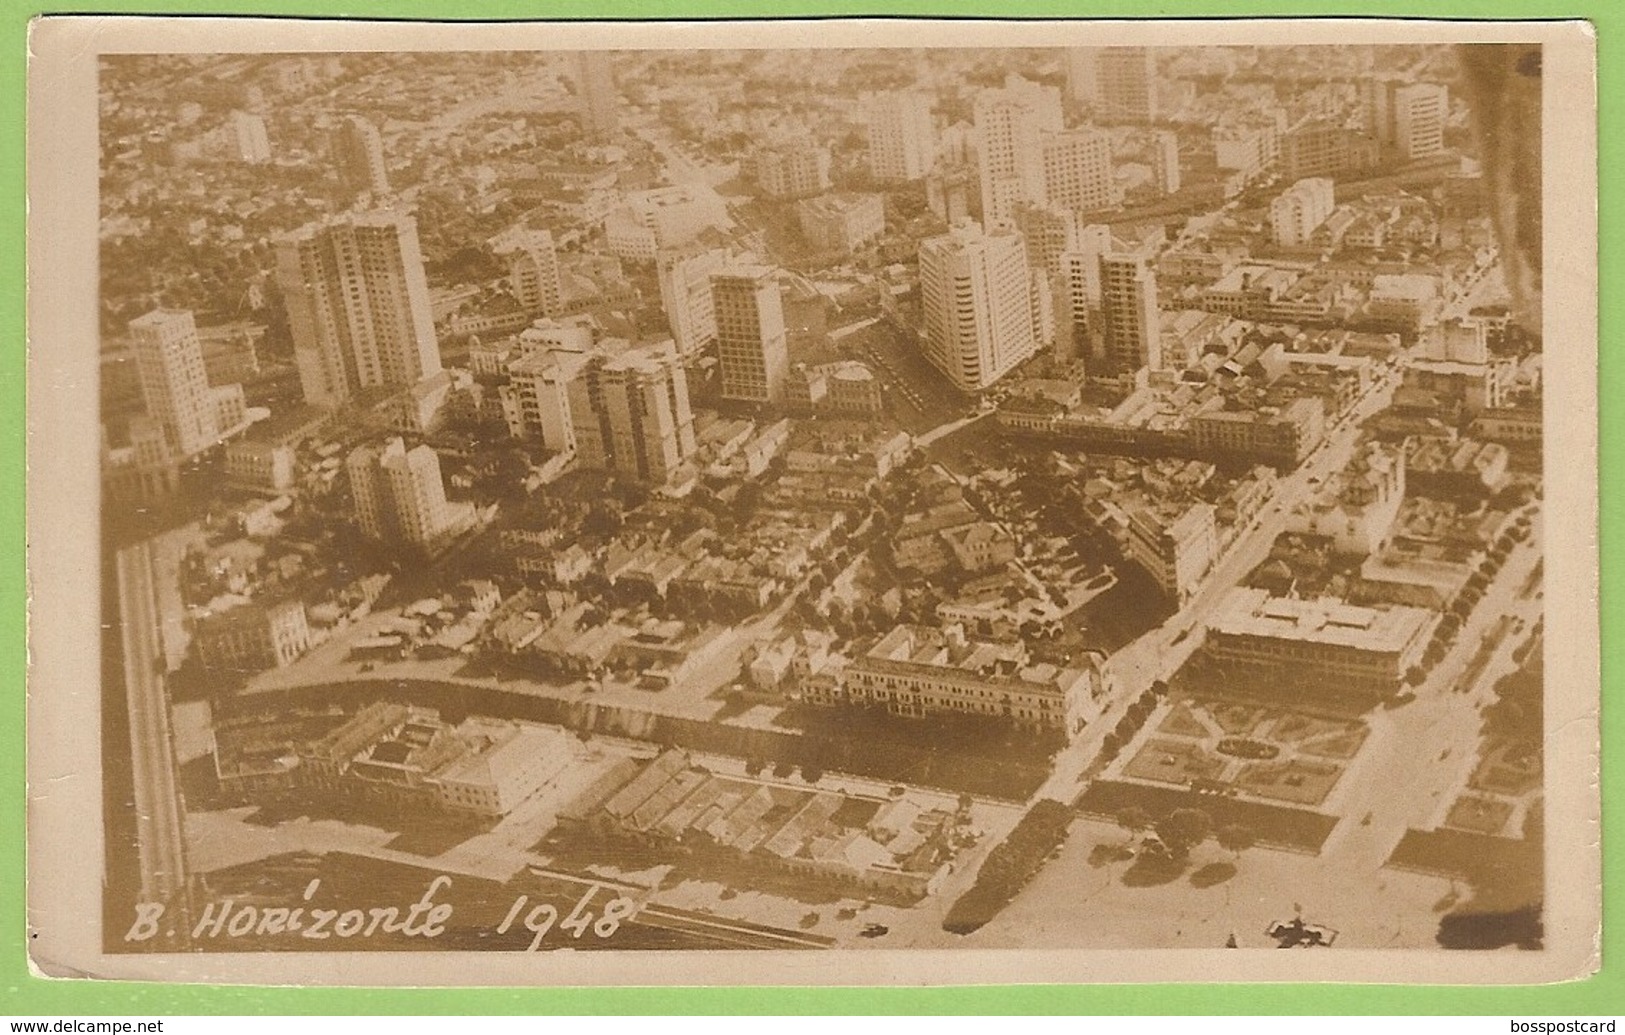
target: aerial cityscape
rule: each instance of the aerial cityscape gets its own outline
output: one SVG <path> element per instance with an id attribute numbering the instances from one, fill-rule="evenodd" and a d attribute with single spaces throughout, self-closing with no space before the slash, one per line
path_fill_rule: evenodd
<path id="1" fill-rule="evenodd" d="M 109 952 L 719 949 L 1539 949 L 1544 945 L 1542 341 L 1511 291 L 1460 50 L 1443 44 L 965 49 L 424 52 L 103 56 L 100 67 L 100 395 L 103 553 L 104 949 Z"/>

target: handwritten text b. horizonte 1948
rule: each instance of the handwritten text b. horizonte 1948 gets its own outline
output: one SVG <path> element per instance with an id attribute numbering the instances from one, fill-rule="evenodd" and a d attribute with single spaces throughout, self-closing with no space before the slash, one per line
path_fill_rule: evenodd
<path id="1" fill-rule="evenodd" d="M 299 905 L 290 907 L 237 904 L 229 899 L 207 904 L 191 930 L 191 941 L 281 936 L 316 940 L 370 938 L 383 935 L 430 939 L 443 935 L 455 909 L 451 903 L 434 901 L 437 894 L 452 884 L 452 878 L 443 874 L 435 877 L 418 900 L 407 907 L 377 906 L 342 909 Z M 602 886 L 591 885 L 566 917 L 560 918 L 558 907 L 545 903 L 530 905 L 528 896 L 519 894 L 495 932 L 504 935 L 518 922 L 533 935 L 527 950 L 538 951 L 548 933 L 556 929 L 579 938 L 589 930 L 600 939 L 610 938 L 637 910 L 637 903 L 623 895 L 610 898 L 596 919 L 589 907 Z M 159 903 L 137 903 L 135 921 L 123 937 L 126 942 L 145 942 L 161 934 L 174 934 L 160 923 L 168 907 Z M 312 879 L 303 891 L 302 902 L 311 903 L 320 887 L 320 879 Z"/>

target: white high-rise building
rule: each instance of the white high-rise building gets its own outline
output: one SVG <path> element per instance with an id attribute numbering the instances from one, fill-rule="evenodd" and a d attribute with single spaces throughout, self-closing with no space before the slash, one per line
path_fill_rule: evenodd
<path id="1" fill-rule="evenodd" d="M 1443 132 L 1449 113 L 1448 88 L 1440 83 L 1412 83 L 1397 87 L 1392 95 L 1393 143 L 1399 156 L 1408 162 L 1440 154 L 1444 151 Z"/>
<path id="2" fill-rule="evenodd" d="M 1129 375 L 1144 367 L 1161 368 L 1161 330 L 1155 274 L 1145 256 L 1126 252 L 1112 252 L 1099 257 L 1102 320 L 1105 355 L 1109 369 L 1117 375 Z"/>
<path id="3" fill-rule="evenodd" d="M 1151 47 L 1109 47 L 1101 50 L 1096 55 L 1098 107 L 1104 117 L 1113 121 L 1144 123 L 1154 121 L 1158 114 L 1155 54 Z"/>
<path id="4" fill-rule="evenodd" d="M 1044 134 L 1041 139 L 1043 197 L 1048 205 L 1083 211 L 1109 208 L 1119 202 L 1114 176 L 1110 135 L 1090 127 L 1062 132 Z"/>
<path id="5" fill-rule="evenodd" d="M 729 260 L 725 250 L 692 248 L 661 252 L 656 263 L 662 308 L 667 318 L 669 328 L 680 353 L 686 356 L 696 354 L 716 340 L 717 326 L 711 287 L 711 276 L 725 268 Z"/>
<path id="6" fill-rule="evenodd" d="M 864 95 L 861 108 L 867 119 L 867 142 L 869 166 L 874 179 L 883 182 L 901 182 L 921 179 L 929 173 L 934 165 L 937 141 L 929 94 L 908 90 Z"/>
<path id="7" fill-rule="evenodd" d="M 582 464 L 615 471 L 651 484 L 666 484 L 695 453 L 696 446 L 685 371 L 673 342 L 667 341 L 634 347 L 608 342 L 574 371 L 567 384 L 569 415 Z"/>
<path id="8" fill-rule="evenodd" d="M 1097 353 L 1103 343 L 1103 331 L 1099 315 L 1102 307 L 1101 269 L 1100 258 L 1114 249 L 1109 227 L 1100 223 L 1083 226 L 1075 235 L 1070 249 L 1059 257 L 1060 296 L 1057 300 L 1057 354 L 1065 361 L 1075 361 Z"/>
<path id="9" fill-rule="evenodd" d="M 346 118 L 333 137 L 334 158 L 341 178 L 351 197 L 369 193 L 373 198 L 382 198 L 390 193 L 388 170 L 381 135 L 374 124 L 360 115 L 351 115 Z"/>
<path id="10" fill-rule="evenodd" d="M 522 356 L 507 365 L 508 383 L 500 388 L 500 398 L 504 418 L 512 437 L 541 442 L 544 448 L 555 454 L 575 453 L 577 446 L 569 398 L 569 387 L 589 362 L 589 353 L 555 349 L 539 349 Z"/>
<path id="11" fill-rule="evenodd" d="M 973 223 L 960 223 L 947 234 L 924 241 L 920 247 L 919 262 L 926 356 L 958 389 L 971 392 L 983 390 L 1034 354 L 1039 345 L 1035 338 L 1034 289 L 1021 236 L 1012 232 L 985 233 Z"/>
<path id="12" fill-rule="evenodd" d="M 362 390 L 383 387 L 405 388 L 442 371 L 441 355 L 433 323 L 415 219 L 400 212 L 352 213 L 287 234 L 277 241 L 277 276 L 284 296 L 300 380 L 306 402 L 323 407 L 336 407 Z"/>
<path id="13" fill-rule="evenodd" d="M 1099 103 L 1099 89 L 1098 48 L 1077 47 L 1068 49 L 1065 56 L 1066 86 L 1068 98 L 1078 104 L 1093 107 Z"/>
<path id="14" fill-rule="evenodd" d="M 588 137 L 599 140 L 613 139 L 619 129 L 619 100 L 609 51 L 585 51 L 575 54 L 574 73 L 579 107 L 584 132 Z"/>
<path id="15" fill-rule="evenodd" d="M 721 381 L 722 398 L 753 401 L 779 401 L 789 369 L 781 290 L 770 267 L 755 265 L 737 265 L 712 274 L 711 283 Z"/>
<path id="16" fill-rule="evenodd" d="M 366 535 L 384 542 L 404 543 L 431 550 L 452 533 L 465 526 L 472 515 L 470 506 L 451 504 L 446 498 L 438 454 L 426 444 L 407 451 L 401 438 L 393 438 L 381 449 L 362 446 L 350 453 L 345 464 L 350 476 L 356 521 Z"/>
<path id="17" fill-rule="evenodd" d="M 546 229 L 528 230 L 499 254 L 507 264 L 509 285 L 516 301 L 528 312 L 546 316 L 557 315 L 562 305 L 562 289 L 560 269 L 553 238 Z"/>
<path id="18" fill-rule="evenodd" d="M 1154 135 L 1152 145 L 1153 174 L 1158 188 L 1164 194 L 1178 193 L 1181 188 L 1181 169 L 1177 134 L 1170 130 L 1159 130 Z"/>
<path id="19" fill-rule="evenodd" d="M 1273 240 L 1280 247 L 1300 247 L 1308 244 L 1313 233 L 1330 215 L 1335 207 L 1334 182 L 1327 178 L 1309 178 L 1299 180 L 1272 201 L 1268 212 Z"/>
<path id="20" fill-rule="evenodd" d="M 829 188 L 830 155 L 827 150 L 814 144 L 809 138 L 783 142 L 765 147 L 757 151 L 754 158 L 756 184 L 763 194 L 776 198 L 798 198 L 819 194 Z"/>
<path id="21" fill-rule="evenodd" d="M 1037 204 L 1045 202 L 1044 134 L 1062 131 L 1062 117 L 1058 90 L 1012 76 L 1004 88 L 985 90 L 977 97 L 974 109 L 974 127 L 981 185 L 983 225 L 992 230 L 1013 228 L 1016 207 L 1023 202 Z"/>
<path id="22" fill-rule="evenodd" d="M 209 384 L 192 312 L 185 310 L 157 309 L 129 323 L 142 396 L 148 416 L 157 423 L 170 447 L 183 456 L 191 456 L 216 444 L 220 436 L 215 395 Z"/>

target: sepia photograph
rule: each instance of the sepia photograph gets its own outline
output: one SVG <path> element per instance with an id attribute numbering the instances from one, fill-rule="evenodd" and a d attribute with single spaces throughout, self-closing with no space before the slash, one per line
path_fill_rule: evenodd
<path id="1" fill-rule="evenodd" d="M 65 458 L 33 479 L 30 911 L 44 973 L 165 980 L 637 984 L 1164 980 L 1528 981 L 1580 977 L 1597 967 L 1595 41 L 1573 23 L 872 23 L 470 27 L 246 22 L 209 33 L 138 19 L 52 19 L 36 28 L 35 111 L 61 110 L 61 134 L 32 140 L 30 449 Z"/>

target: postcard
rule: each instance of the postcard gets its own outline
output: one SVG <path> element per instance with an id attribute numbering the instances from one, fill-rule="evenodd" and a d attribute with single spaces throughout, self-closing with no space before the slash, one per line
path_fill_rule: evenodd
<path id="1" fill-rule="evenodd" d="M 29 76 L 29 909 L 34 966 L 44 975 L 184 982 L 385 985 L 899 984 L 1142 981 L 1549 982 L 1592 973 L 1599 948 L 1595 39 L 1583 23 L 1362 20 L 485 23 L 50 17 L 34 23 Z"/>

